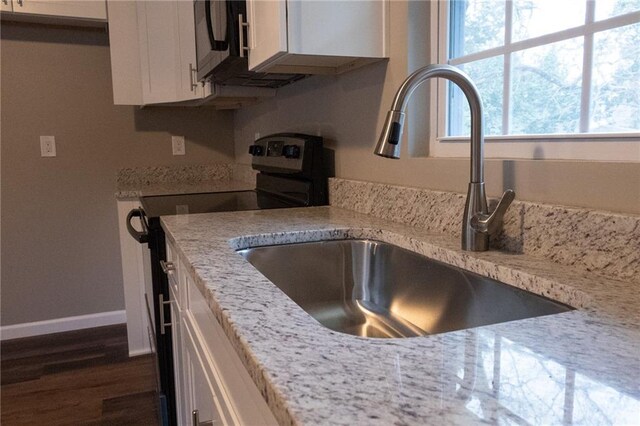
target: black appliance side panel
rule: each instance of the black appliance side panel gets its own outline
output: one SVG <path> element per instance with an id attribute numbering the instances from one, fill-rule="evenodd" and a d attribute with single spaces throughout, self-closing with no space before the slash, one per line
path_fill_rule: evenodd
<path id="1" fill-rule="evenodd" d="M 166 260 L 166 253 L 165 236 L 158 218 L 150 218 L 149 223 L 151 230 L 149 240 L 153 289 L 155 328 L 155 334 L 157 350 L 158 365 L 160 372 L 160 393 L 166 397 L 168 419 L 163 419 L 163 424 L 167 423 L 172 426 L 177 424 L 176 413 L 175 393 L 171 327 L 165 327 L 165 333 L 161 335 L 160 309 L 164 309 L 164 319 L 171 318 L 170 305 L 160 306 L 159 297 L 162 293 L 164 301 L 170 301 L 168 278 L 159 265 L 161 260 Z"/>

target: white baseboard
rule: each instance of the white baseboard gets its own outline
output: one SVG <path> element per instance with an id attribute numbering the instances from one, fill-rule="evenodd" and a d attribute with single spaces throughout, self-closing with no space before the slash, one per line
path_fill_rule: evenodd
<path id="1" fill-rule="evenodd" d="M 115 311 L 70 317 L 4 326 L 0 327 L 0 340 L 5 340 L 49 334 L 83 329 L 103 326 L 126 323 L 126 310 Z"/>
<path id="2" fill-rule="evenodd" d="M 145 355 L 152 353 L 151 349 L 150 348 L 148 349 L 143 349 L 131 351 L 129 351 L 129 357 L 133 357 Z"/>

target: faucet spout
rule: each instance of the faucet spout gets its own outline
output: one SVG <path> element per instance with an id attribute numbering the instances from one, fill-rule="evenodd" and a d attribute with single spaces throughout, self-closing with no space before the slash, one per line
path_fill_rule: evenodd
<path id="1" fill-rule="evenodd" d="M 439 64 L 424 66 L 411 74 L 400 86 L 394 98 L 391 108 L 388 113 L 374 153 L 380 156 L 396 159 L 400 157 L 400 142 L 402 137 L 406 106 L 411 95 L 420 84 L 432 78 L 444 78 L 458 85 L 466 97 L 471 114 L 470 157 L 470 180 L 464 214 L 462 232 L 462 246 L 463 250 L 480 251 L 488 250 L 489 242 L 489 235 L 496 232 L 500 227 L 504 214 L 515 194 L 510 190 L 505 193 L 496 212 L 489 216 L 484 185 L 484 151 L 483 110 L 481 98 L 475 85 L 469 77 L 459 69 L 449 65 Z"/>
<path id="2" fill-rule="evenodd" d="M 478 183 L 484 182 L 483 154 L 484 144 L 483 123 L 482 119 L 483 109 L 479 93 L 475 85 L 467 75 L 459 69 L 449 65 L 428 65 L 416 71 L 405 80 L 396 93 L 375 152 L 378 155 L 389 157 L 389 145 L 394 145 L 396 154 L 393 158 L 399 158 L 399 147 L 403 129 L 406 106 L 411 95 L 420 84 L 432 78 L 444 78 L 458 85 L 466 96 L 471 112 L 471 167 L 470 171 L 471 182 Z"/>

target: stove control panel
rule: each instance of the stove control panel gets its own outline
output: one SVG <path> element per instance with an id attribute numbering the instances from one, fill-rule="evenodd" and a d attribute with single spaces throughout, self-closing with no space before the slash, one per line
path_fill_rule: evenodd
<path id="1" fill-rule="evenodd" d="M 291 158 L 295 159 L 300 157 L 301 153 L 300 146 L 296 145 L 284 145 L 283 148 L 282 152 L 283 156 L 287 158 Z"/>
<path id="2" fill-rule="evenodd" d="M 282 133 L 268 136 L 258 139 L 249 148 L 249 152 L 252 156 L 252 167 L 257 170 L 270 172 L 291 173 L 296 173 L 308 171 L 313 163 L 313 156 L 322 155 L 322 138 L 316 136 L 288 133 Z"/>
<path id="3" fill-rule="evenodd" d="M 278 157 L 283 156 L 286 158 L 299 158 L 301 154 L 301 147 L 305 143 L 286 145 L 283 140 L 273 140 L 267 142 L 266 145 L 257 143 L 249 146 L 249 153 L 253 156 L 257 156 Z"/>

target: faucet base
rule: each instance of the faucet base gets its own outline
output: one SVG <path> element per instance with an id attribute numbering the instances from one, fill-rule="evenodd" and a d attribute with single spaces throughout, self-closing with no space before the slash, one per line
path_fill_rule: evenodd
<path id="1" fill-rule="evenodd" d="M 478 183 L 471 182 L 469 184 L 462 225 L 462 249 L 468 251 L 487 251 L 489 248 L 489 234 L 485 232 L 478 232 L 472 225 L 472 218 L 479 214 L 486 215 L 488 212 L 484 182 Z"/>

